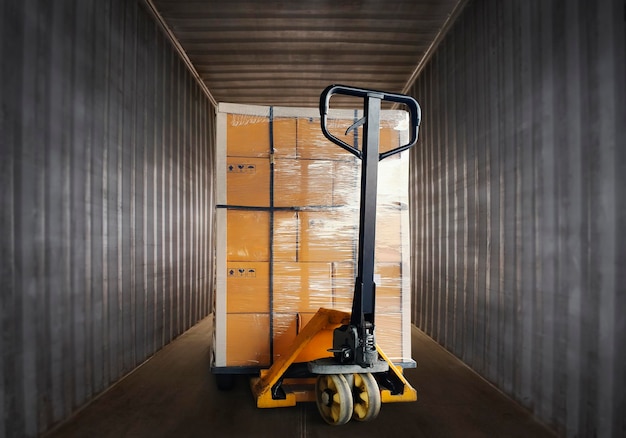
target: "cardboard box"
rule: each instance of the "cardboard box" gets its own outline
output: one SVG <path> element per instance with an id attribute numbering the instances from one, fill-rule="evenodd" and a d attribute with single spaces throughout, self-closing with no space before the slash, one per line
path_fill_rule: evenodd
<path id="1" fill-rule="evenodd" d="M 397 125 L 395 121 L 386 121 L 382 120 L 381 124 L 379 142 L 379 152 L 382 153 L 398 147 L 402 145 L 400 135 L 400 131 L 396 129 L 396 125 Z M 408 141 L 403 142 L 408 144 Z"/>
<path id="2" fill-rule="evenodd" d="M 274 175 L 274 206 L 279 207 L 329 207 L 334 206 L 352 208 L 358 208 L 360 197 L 360 161 L 353 159 L 341 161 L 301 159 L 277 159 L 275 160 Z"/>
<path id="3" fill-rule="evenodd" d="M 334 206 L 358 209 L 360 200 L 360 186 L 361 170 L 360 161 L 355 158 L 351 160 L 337 161 L 333 162 L 334 166 L 332 176 L 333 185 L 332 192 L 333 196 L 332 205 Z"/>
<path id="4" fill-rule="evenodd" d="M 305 117 L 297 119 L 297 157 L 301 159 L 349 160 L 355 158 L 352 154 L 339 146 L 329 141 L 322 133 L 319 115 L 315 118 L 307 118 Z M 354 120 L 348 119 L 344 119 L 338 120 L 330 119 L 328 123 L 330 132 L 353 147 L 355 138 L 354 134 L 345 135 L 345 130 L 354 123 Z"/>
<path id="5" fill-rule="evenodd" d="M 270 365 L 270 359 L 269 314 L 264 313 L 249 314 L 245 313 L 226 314 L 226 366 L 244 366 L 251 367 L 264 366 L 266 367 Z"/>
<path id="6" fill-rule="evenodd" d="M 270 124 L 269 117 L 258 115 L 236 114 L 228 114 L 226 139 L 227 145 L 227 155 L 231 157 L 269 157 L 270 151 Z M 275 118 L 272 129 L 274 136 L 273 141 L 274 153 L 280 156 L 295 158 L 296 150 L 296 120 L 292 118 Z"/>
<path id="7" fill-rule="evenodd" d="M 270 203 L 270 164 L 269 159 L 265 158 L 233 157 L 226 157 L 226 201 L 228 205 L 237 206 L 269 207 Z"/>
<path id="8" fill-rule="evenodd" d="M 324 211 L 304 211 L 299 214 L 300 223 L 299 254 L 299 260 L 309 262 L 331 262 L 354 261 L 356 256 L 356 244 L 358 240 L 358 212 L 351 210 L 328 210 Z"/>
<path id="9" fill-rule="evenodd" d="M 297 259 L 299 225 L 298 218 L 298 213 L 293 211 L 274 211 L 273 224 L 274 228 L 273 237 L 273 262 L 295 262 Z"/>
<path id="10" fill-rule="evenodd" d="M 333 206 L 333 161 L 323 160 L 280 159 L 276 159 L 274 171 L 274 206 L 279 207 Z"/>
<path id="11" fill-rule="evenodd" d="M 275 211 L 273 222 L 274 228 L 273 241 L 274 261 L 321 261 L 334 262 L 355 260 L 355 241 L 358 236 L 357 224 L 351 222 L 358 220 L 355 212 L 331 211 Z M 270 213 L 266 211 L 244 210 L 235 209 L 227 211 L 227 261 L 269 261 L 270 228 Z M 399 211 L 388 211 L 377 219 L 377 240 L 375 257 L 377 263 L 400 263 L 402 259 L 402 237 Z"/>
<path id="12" fill-rule="evenodd" d="M 297 126 L 296 119 L 291 117 L 288 118 L 278 117 L 273 118 L 273 144 L 275 157 L 280 158 L 296 158 L 296 134 Z"/>
<path id="13" fill-rule="evenodd" d="M 376 235 L 375 257 L 376 263 L 401 263 L 403 254 L 402 251 L 402 228 L 401 215 L 402 211 L 398 209 L 389 209 L 377 208 Z"/>
<path id="14" fill-rule="evenodd" d="M 334 162 L 327 160 L 282 159 L 276 158 L 274 166 L 274 207 L 341 206 L 357 208 L 359 203 L 360 189 L 360 162 L 353 160 L 347 160 Z M 270 161 L 262 158 L 226 157 L 226 176 L 227 204 L 235 206 L 270 207 Z"/>
<path id="15" fill-rule="evenodd" d="M 298 158 L 315 159 L 350 160 L 354 155 L 326 139 L 321 130 L 319 118 L 297 118 L 297 154 Z M 403 126 L 400 120 L 393 118 L 389 120 L 381 120 L 381 125 L 379 137 L 379 152 L 385 152 L 408 142 L 406 131 L 401 129 Z M 357 120 L 356 119 L 329 119 L 328 128 L 330 133 L 350 145 L 360 149 L 363 136 L 363 126 L 359 127 L 356 131 L 352 130 L 346 136 L 345 131 Z"/>
<path id="16" fill-rule="evenodd" d="M 376 314 L 380 313 L 401 312 L 402 308 L 401 295 L 402 297 L 402 280 L 401 263 L 378 263 L 375 267 L 375 273 L 374 280 L 376 284 Z M 344 311 L 350 312 L 354 295 L 356 271 L 356 264 L 350 263 L 333 263 L 333 299 L 332 308 Z"/>
<path id="17" fill-rule="evenodd" d="M 226 134 L 227 148 L 227 155 L 233 157 L 269 157 L 270 150 L 269 119 L 261 116 L 241 114 L 227 114 L 227 130 Z"/>
<path id="18" fill-rule="evenodd" d="M 393 155 L 379 162 L 377 192 L 377 207 L 385 209 L 388 208 L 396 209 L 401 208 L 408 208 L 408 190 L 399 188 L 404 187 L 408 187 L 408 161 L 409 151 L 405 151 L 395 155 Z"/>
<path id="19" fill-rule="evenodd" d="M 334 262 L 332 265 L 333 291 L 332 297 L 333 301 L 332 308 L 348 312 L 351 312 L 355 285 L 356 267 L 356 262 Z"/>
<path id="20" fill-rule="evenodd" d="M 249 210 L 227 210 L 227 261 L 258 261 L 269 262 L 269 247 L 270 243 L 269 222 L 269 212 Z"/>
<path id="21" fill-rule="evenodd" d="M 376 295 L 376 314 L 397 313 L 402 312 L 402 276 L 401 263 L 377 263 L 375 271 Z"/>
<path id="22" fill-rule="evenodd" d="M 390 359 L 398 361 L 403 359 L 403 347 L 404 343 L 403 334 L 404 330 L 403 317 L 402 313 L 379 313 L 377 312 L 375 316 L 375 336 L 376 342 Z M 410 338 L 410 330 L 406 335 Z"/>
<path id="23" fill-rule="evenodd" d="M 227 296 L 227 304 L 226 311 L 229 313 L 269 313 L 270 309 L 269 288 L 269 263 L 257 262 L 231 262 L 227 264 L 226 284 Z"/>
<path id="24" fill-rule="evenodd" d="M 268 211 L 231 209 L 227 211 L 227 261 L 270 261 L 270 238 L 273 237 L 273 261 L 296 261 L 296 257 L 298 233 L 298 218 L 296 212 L 286 211 L 273 211 L 273 220 L 274 234 L 270 237 L 270 223 L 271 213 Z"/>
<path id="25" fill-rule="evenodd" d="M 282 263 L 276 262 L 274 266 L 274 287 L 273 294 L 276 312 L 315 312 L 321 307 L 332 308 L 332 267 L 330 263 L 310 263 L 306 262 Z"/>

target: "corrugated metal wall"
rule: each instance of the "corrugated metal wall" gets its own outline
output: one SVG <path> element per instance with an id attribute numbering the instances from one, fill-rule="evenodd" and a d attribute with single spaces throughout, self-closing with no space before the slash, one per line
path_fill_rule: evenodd
<path id="1" fill-rule="evenodd" d="M 0 6 L 0 80 L 2 103 L 0 146 L 0 320 L 2 332 L 0 342 L 0 436 L 33 436 L 63 419 L 209 313 L 212 270 L 212 182 L 213 108 L 150 15 L 135 1 L 115 0 L 33 1 L 3 1 Z"/>
<path id="2" fill-rule="evenodd" d="M 625 436 L 626 291 L 626 204 L 626 158 L 624 145 L 626 56 L 625 7 L 623 0 L 579 1 L 471 0 L 410 91 L 422 105 L 424 117 L 420 144 L 411 154 L 414 323 L 490 381 L 565 436 Z"/>

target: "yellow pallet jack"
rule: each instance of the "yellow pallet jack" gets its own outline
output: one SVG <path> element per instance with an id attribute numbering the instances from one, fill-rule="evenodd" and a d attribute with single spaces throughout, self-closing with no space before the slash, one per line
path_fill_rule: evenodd
<path id="1" fill-rule="evenodd" d="M 377 417 L 382 403 L 417 401 L 417 392 L 404 377 L 402 366 L 395 366 L 375 342 L 375 300 L 374 261 L 376 214 L 377 174 L 379 161 L 410 148 L 417 142 L 421 111 L 416 100 L 408 96 L 339 85 L 330 85 L 320 95 L 321 128 L 325 137 L 362 160 L 357 272 L 351 314 L 337 310 L 321 308 L 296 337 L 286 354 L 282 355 L 269 369 L 261 370 L 259 377 L 251 379 L 251 388 L 259 408 L 295 406 L 297 402 L 315 401 L 322 417 L 329 425 L 342 425 L 351 420 L 368 421 Z M 363 98 L 363 117 L 353 124 L 346 133 L 363 126 L 362 147 L 358 149 L 333 136 L 327 128 L 330 101 L 333 94 Z M 408 108 L 411 123 L 409 143 L 382 153 L 379 152 L 379 136 L 381 105 L 384 100 L 404 105 Z M 289 372 L 304 349 L 313 346 L 324 353 L 331 352 L 333 356 L 307 361 L 308 377 L 290 378 Z M 328 347 L 328 332 L 332 330 L 332 349 Z"/>

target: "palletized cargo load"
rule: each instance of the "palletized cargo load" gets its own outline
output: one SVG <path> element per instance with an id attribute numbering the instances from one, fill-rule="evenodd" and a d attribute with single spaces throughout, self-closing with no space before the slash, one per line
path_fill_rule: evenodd
<path id="1" fill-rule="evenodd" d="M 295 365 L 332 357 L 333 330 L 349 319 L 355 293 L 358 259 L 362 161 L 349 152 L 331 143 L 320 130 L 320 116 L 317 109 L 268 107 L 220 103 L 217 114 L 216 279 L 212 369 L 217 376 L 257 373 L 286 360 Z M 379 162 L 377 186 L 374 280 L 376 291 L 376 342 L 381 354 L 396 368 L 416 366 L 410 351 L 409 229 L 408 206 L 408 152 L 401 152 Z M 380 114 L 380 154 L 396 149 L 408 142 L 410 125 L 407 112 L 398 110 L 382 110 Z M 326 120 L 329 131 L 357 150 L 363 139 L 362 111 L 333 109 Z M 314 339 L 294 353 L 294 342 L 317 325 Z M 260 408 L 294 404 L 294 400 L 264 402 L 256 400 Z M 300 394 L 298 400 L 309 400 L 309 396 Z"/>

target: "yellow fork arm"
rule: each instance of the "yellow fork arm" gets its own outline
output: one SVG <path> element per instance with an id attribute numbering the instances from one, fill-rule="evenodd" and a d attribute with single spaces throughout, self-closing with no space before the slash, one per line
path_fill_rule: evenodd
<path id="1" fill-rule="evenodd" d="M 287 352 L 282 356 L 267 370 L 261 370 L 260 377 L 251 379 L 251 388 L 256 400 L 257 407 L 264 408 L 295 406 L 297 401 L 295 393 L 287 392 L 285 399 L 273 399 L 271 390 L 279 381 L 292 363 L 315 336 L 322 330 L 332 328 L 349 322 L 350 314 L 342 311 L 321 308 L 297 336 Z M 401 394 L 393 394 L 389 389 L 381 389 L 381 399 L 383 403 L 417 401 L 417 393 L 403 375 L 403 368 L 394 364 L 377 344 L 377 351 L 381 358 L 389 364 L 389 372 L 394 374 L 405 386 Z"/>
<path id="2" fill-rule="evenodd" d="M 272 398 L 271 389 L 280 379 L 299 354 L 314 337 L 322 330 L 343 324 L 349 323 L 350 314 L 342 311 L 320 308 L 311 320 L 296 337 L 287 353 L 282 356 L 267 370 L 261 370 L 260 378 L 252 379 L 251 384 L 252 390 L 257 402 L 257 407 L 264 408 L 292 406 L 296 406 L 296 395 L 292 393 L 287 393 L 285 400 L 275 399 Z"/>
<path id="3" fill-rule="evenodd" d="M 381 389 L 381 400 L 383 403 L 398 402 L 409 402 L 417 400 L 417 392 L 410 384 L 403 375 L 403 368 L 399 366 L 394 365 L 378 345 L 376 346 L 379 356 L 389 364 L 389 372 L 391 372 L 404 384 L 404 391 L 400 394 L 392 394 L 390 390 L 386 389 Z"/>

